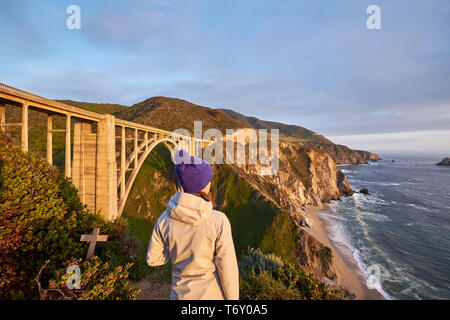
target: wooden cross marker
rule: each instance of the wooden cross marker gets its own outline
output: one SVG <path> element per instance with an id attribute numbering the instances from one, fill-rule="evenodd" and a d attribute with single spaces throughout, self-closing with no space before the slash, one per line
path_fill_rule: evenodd
<path id="1" fill-rule="evenodd" d="M 82 235 L 80 241 L 90 242 L 86 258 L 86 260 L 88 260 L 93 256 L 96 244 L 97 241 L 102 242 L 106 242 L 108 237 L 108 235 L 99 235 L 100 231 L 100 229 L 98 228 L 94 228 L 92 235 Z"/>

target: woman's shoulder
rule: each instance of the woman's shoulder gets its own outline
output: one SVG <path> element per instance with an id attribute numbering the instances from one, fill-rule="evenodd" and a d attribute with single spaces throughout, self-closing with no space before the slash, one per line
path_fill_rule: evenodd
<path id="1" fill-rule="evenodd" d="M 212 211 L 211 215 L 213 219 L 220 222 L 227 221 L 227 222 L 229 221 L 225 213 L 222 212 L 217 210 L 212 210 Z"/>
<path id="2" fill-rule="evenodd" d="M 159 224 L 165 223 L 169 220 L 170 216 L 169 212 L 166 209 L 158 218 L 156 223 Z"/>

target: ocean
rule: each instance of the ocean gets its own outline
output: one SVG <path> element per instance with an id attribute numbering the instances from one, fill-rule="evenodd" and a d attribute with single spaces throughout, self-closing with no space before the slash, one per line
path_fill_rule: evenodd
<path id="1" fill-rule="evenodd" d="M 350 250 L 362 273 L 371 286 L 377 289 L 386 299 L 450 299 L 450 167 L 434 165 L 440 161 L 439 157 L 417 156 L 382 156 L 383 160 L 365 165 L 351 165 L 339 166 L 346 176 L 355 192 L 366 187 L 371 195 L 356 193 L 350 197 L 344 197 L 339 201 L 334 201 L 329 205 L 335 214 L 319 213 L 322 219 L 327 219 L 331 224 L 327 231 L 333 244 L 339 247 L 344 246 Z"/>

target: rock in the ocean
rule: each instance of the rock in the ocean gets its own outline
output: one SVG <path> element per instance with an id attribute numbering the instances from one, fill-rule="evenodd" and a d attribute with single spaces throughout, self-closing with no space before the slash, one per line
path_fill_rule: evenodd
<path id="1" fill-rule="evenodd" d="M 450 166 L 450 159 L 449 157 L 445 157 L 445 158 L 435 165 L 445 165 Z"/>
<path id="2" fill-rule="evenodd" d="M 369 190 L 366 188 L 364 188 L 360 190 L 359 193 L 366 194 L 366 195 L 370 195 Z"/>

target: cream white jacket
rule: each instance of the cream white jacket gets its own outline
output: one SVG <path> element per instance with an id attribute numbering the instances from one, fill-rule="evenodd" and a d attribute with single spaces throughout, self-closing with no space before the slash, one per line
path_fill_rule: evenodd
<path id="1" fill-rule="evenodd" d="M 172 287 L 170 295 L 170 299 L 190 299 L 194 300 L 207 299 L 215 300 L 224 299 L 239 299 L 239 273 L 229 220 L 223 213 L 212 209 L 212 204 L 200 197 L 189 193 L 178 192 L 170 199 L 167 210 L 159 218 L 154 227 L 147 253 L 147 263 L 151 266 L 157 266 L 172 262 Z"/>

